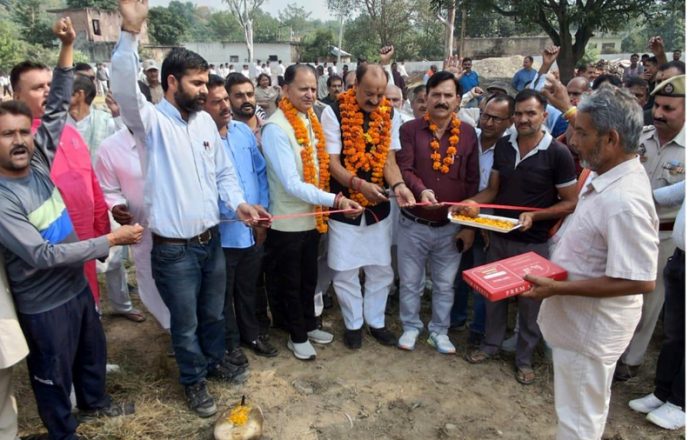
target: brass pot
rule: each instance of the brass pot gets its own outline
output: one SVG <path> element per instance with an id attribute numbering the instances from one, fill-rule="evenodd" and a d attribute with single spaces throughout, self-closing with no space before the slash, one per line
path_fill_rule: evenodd
<path id="1" fill-rule="evenodd" d="M 257 440 L 261 438 L 262 434 L 264 418 L 259 406 L 246 404 L 244 397 L 241 403 L 235 405 L 230 409 L 224 412 L 215 423 L 214 434 L 214 440 Z"/>

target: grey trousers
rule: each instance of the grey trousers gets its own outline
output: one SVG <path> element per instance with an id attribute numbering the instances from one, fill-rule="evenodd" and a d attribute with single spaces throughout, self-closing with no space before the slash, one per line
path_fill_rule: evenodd
<path id="1" fill-rule="evenodd" d="M 518 310 L 519 332 L 516 349 L 516 367 L 531 367 L 532 363 L 533 352 L 537 344 L 541 339 L 541 332 L 537 323 L 537 318 L 542 301 L 517 296 Z M 494 302 L 486 300 L 486 318 L 484 339 L 481 350 L 491 355 L 497 354 L 504 339 L 507 323 L 509 298 Z M 490 233 L 490 246 L 487 256 L 487 261 L 492 262 L 528 252 L 533 251 L 545 258 L 549 258 L 548 243 L 524 243 L 506 239 L 500 234 Z"/>

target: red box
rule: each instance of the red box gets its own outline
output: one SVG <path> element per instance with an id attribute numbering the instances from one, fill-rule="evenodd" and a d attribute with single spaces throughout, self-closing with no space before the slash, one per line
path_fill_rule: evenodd
<path id="1" fill-rule="evenodd" d="M 464 280 L 474 289 L 479 292 L 490 301 L 496 301 L 523 293 L 532 288 L 532 284 L 522 278 L 528 274 L 560 280 L 565 280 L 567 276 L 567 271 L 548 260 L 533 252 L 529 252 L 463 271 L 462 275 Z"/>

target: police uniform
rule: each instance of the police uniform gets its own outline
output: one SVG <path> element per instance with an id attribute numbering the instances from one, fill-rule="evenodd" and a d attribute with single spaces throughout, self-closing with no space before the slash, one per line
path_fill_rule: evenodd
<path id="1" fill-rule="evenodd" d="M 665 293 L 662 269 L 665 265 L 669 256 L 673 254 L 675 247 L 672 238 L 672 230 L 679 207 L 671 207 L 657 206 L 657 211 L 660 221 L 660 240 L 658 262 L 658 273 L 655 290 L 645 295 L 643 299 L 642 315 L 631 342 L 622 357 L 620 362 L 631 367 L 637 367 L 642 363 L 649 344 L 664 301 Z M 685 177 L 685 157 L 686 127 L 685 123 L 680 132 L 671 140 L 661 145 L 656 128 L 652 125 L 644 127 L 639 142 L 641 160 L 650 179 L 652 190 L 682 181 Z M 655 96 L 681 97 L 685 99 L 685 75 L 680 75 L 668 79 L 656 86 L 652 93 Z"/>

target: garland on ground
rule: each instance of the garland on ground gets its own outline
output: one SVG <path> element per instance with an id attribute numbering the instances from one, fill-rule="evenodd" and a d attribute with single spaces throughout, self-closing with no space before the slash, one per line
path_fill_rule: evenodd
<path id="1" fill-rule="evenodd" d="M 311 184 L 324 191 L 329 192 L 329 156 L 326 150 L 326 144 L 322 129 L 318 119 L 312 108 L 307 112 L 312 128 L 313 133 L 316 139 L 316 149 L 312 144 L 310 136 L 306 126 L 299 116 L 297 110 L 287 98 L 283 98 L 279 103 L 279 107 L 294 130 L 295 137 L 298 144 L 302 147 L 301 152 L 301 157 L 303 165 L 303 179 L 305 183 Z M 321 233 L 326 233 L 328 229 L 328 215 L 316 215 L 316 229 Z M 318 213 L 322 211 L 322 206 L 315 206 L 314 211 Z M 319 175 L 317 179 L 317 170 L 315 156 L 318 161 Z"/>
<path id="2" fill-rule="evenodd" d="M 344 166 L 354 177 L 359 170 L 371 173 L 371 182 L 383 188 L 384 182 L 384 168 L 389 152 L 391 141 L 391 106 L 384 97 L 376 110 L 369 114 L 368 132 L 364 132 L 364 114 L 358 105 L 354 89 L 350 89 L 338 96 L 341 121 L 341 129 L 343 144 Z M 350 198 L 364 206 L 372 205 L 361 192 L 349 187 Z M 374 146 L 368 151 L 367 146 L 368 144 Z"/>
<path id="3" fill-rule="evenodd" d="M 450 170 L 450 166 L 454 163 L 454 159 L 457 151 L 457 146 L 459 142 L 460 126 L 461 122 L 453 112 L 450 124 L 450 130 L 449 145 L 446 151 L 446 156 L 443 161 L 440 151 L 440 141 L 436 133 L 438 128 L 431 120 L 430 116 L 427 112 L 424 117 L 424 119 L 428 124 L 429 128 L 433 134 L 433 138 L 430 143 L 430 146 L 433 151 L 430 156 L 433 161 L 432 169 L 446 175 Z"/>

